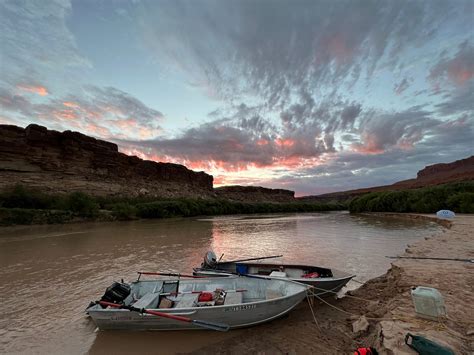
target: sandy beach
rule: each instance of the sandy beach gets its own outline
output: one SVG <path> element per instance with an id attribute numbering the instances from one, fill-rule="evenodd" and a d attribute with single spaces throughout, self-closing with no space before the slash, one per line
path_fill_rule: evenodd
<path id="1" fill-rule="evenodd" d="M 270 354 L 352 354 L 357 347 L 373 346 L 382 354 L 417 354 L 403 343 L 407 332 L 417 335 L 422 335 L 438 343 L 449 347 L 458 354 L 471 354 L 474 350 L 474 264 L 467 262 L 431 260 L 396 259 L 386 274 L 367 282 L 355 291 L 350 291 L 347 296 L 341 299 L 329 298 L 324 302 L 316 302 L 313 306 L 315 313 L 315 320 L 306 301 L 286 317 L 262 326 L 247 329 L 236 336 L 198 350 L 195 354 L 224 354 L 247 353 Z M 446 227 L 443 232 L 433 236 L 428 236 L 408 246 L 403 256 L 410 256 L 474 259 L 474 215 L 458 215 L 452 223 L 440 222 Z M 425 320 L 415 315 L 410 291 L 413 286 L 424 286 L 437 288 L 443 295 L 447 311 L 447 318 L 440 321 Z M 363 316 L 367 318 L 369 325 L 367 329 L 354 333 L 353 324 Z M 406 215 L 389 214 L 390 218 L 434 218 L 426 215 Z"/>

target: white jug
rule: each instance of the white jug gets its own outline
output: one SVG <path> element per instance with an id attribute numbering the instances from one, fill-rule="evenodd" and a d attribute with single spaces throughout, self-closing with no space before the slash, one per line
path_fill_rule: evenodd
<path id="1" fill-rule="evenodd" d="M 441 294 L 437 289 L 428 287 L 419 286 L 412 289 L 411 293 L 413 302 L 415 307 L 415 311 L 418 316 L 425 318 L 436 320 L 440 318 L 446 316 L 446 311 L 443 298 Z"/>

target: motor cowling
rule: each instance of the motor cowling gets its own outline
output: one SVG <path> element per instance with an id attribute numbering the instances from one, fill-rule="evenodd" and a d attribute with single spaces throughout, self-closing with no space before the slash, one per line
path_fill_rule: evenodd
<path id="1" fill-rule="evenodd" d="M 215 268 L 217 261 L 216 255 L 213 251 L 209 251 L 205 254 L 203 262 L 203 267 L 208 268 Z"/>
<path id="2" fill-rule="evenodd" d="M 125 299 L 130 293 L 131 291 L 131 286 L 125 283 L 114 282 L 112 285 L 107 288 L 104 294 L 101 299 L 101 301 L 104 301 L 114 303 L 122 303 Z"/>

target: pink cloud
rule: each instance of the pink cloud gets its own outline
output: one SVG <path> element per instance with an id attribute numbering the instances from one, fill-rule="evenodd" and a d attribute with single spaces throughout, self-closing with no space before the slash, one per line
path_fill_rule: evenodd
<path id="1" fill-rule="evenodd" d="M 463 86 L 474 77 L 474 48 L 466 43 L 460 44 L 459 51 L 450 59 L 442 59 L 431 69 L 429 79 L 434 82 L 435 87 L 439 87 L 439 81 L 444 78 L 445 78 L 454 85 L 459 86 Z"/>
<path id="2" fill-rule="evenodd" d="M 42 96 L 47 96 L 49 93 L 46 87 L 34 85 L 19 84 L 21 85 L 17 85 L 17 88 L 23 91 L 36 94 Z"/>
<path id="3" fill-rule="evenodd" d="M 73 102 L 70 102 L 66 101 L 62 103 L 64 104 L 63 105 L 69 108 L 79 108 L 79 105 L 77 103 Z"/>

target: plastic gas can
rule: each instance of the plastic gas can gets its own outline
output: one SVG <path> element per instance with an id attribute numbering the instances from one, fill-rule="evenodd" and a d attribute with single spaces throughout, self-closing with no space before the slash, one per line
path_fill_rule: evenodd
<path id="1" fill-rule="evenodd" d="M 423 286 L 419 286 L 412 289 L 411 294 L 415 309 L 416 314 L 421 317 L 436 320 L 442 317 L 446 317 L 446 311 L 443 297 L 437 289 Z"/>

